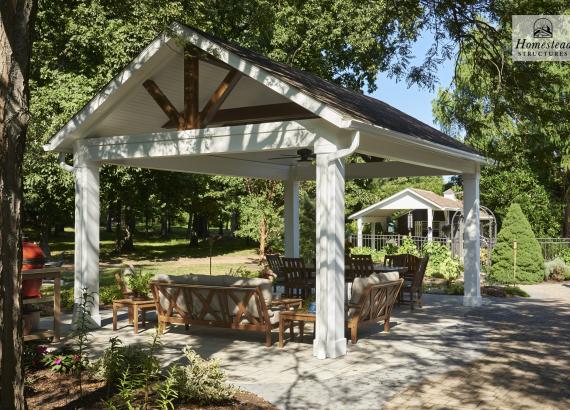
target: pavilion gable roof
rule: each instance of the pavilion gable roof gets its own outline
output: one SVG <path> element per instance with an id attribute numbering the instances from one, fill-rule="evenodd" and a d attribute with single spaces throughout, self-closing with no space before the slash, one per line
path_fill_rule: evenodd
<path id="1" fill-rule="evenodd" d="M 255 80 L 285 98 L 303 107 L 307 112 L 323 118 L 341 128 L 349 127 L 351 122 L 355 120 L 395 132 L 401 137 L 423 141 L 456 152 L 461 152 L 480 162 L 484 160 L 476 151 L 457 140 L 398 110 L 383 102 L 324 80 L 315 75 L 272 60 L 260 54 L 222 40 L 196 29 L 174 22 L 168 30 L 161 34 L 147 47 L 134 60 L 91 100 L 63 127 L 50 140 L 44 148 L 47 150 L 70 151 L 72 139 L 84 136 L 96 124 L 106 118 L 112 110 L 113 104 L 124 103 L 130 92 L 137 89 L 148 76 L 142 72 L 152 59 L 159 60 L 158 54 L 168 52 L 160 50 L 171 48 L 176 40 L 175 36 L 179 36 L 205 51 L 214 60 L 218 59 L 223 64 L 241 72 L 249 81 Z M 161 63 L 153 61 L 155 73 Z"/>

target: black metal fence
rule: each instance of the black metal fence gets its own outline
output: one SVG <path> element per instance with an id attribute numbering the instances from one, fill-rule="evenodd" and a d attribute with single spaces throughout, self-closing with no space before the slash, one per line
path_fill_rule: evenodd
<path id="1" fill-rule="evenodd" d="M 570 252 L 570 238 L 537 238 L 537 239 L 541 246 L 543 254 L 545 260 L 551 260 L 558 256 L 564 252 Z"/>

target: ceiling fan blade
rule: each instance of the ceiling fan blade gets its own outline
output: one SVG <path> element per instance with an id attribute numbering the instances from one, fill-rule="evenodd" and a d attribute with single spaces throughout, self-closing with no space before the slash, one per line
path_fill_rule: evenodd
<path id="1" fill-rule="evenodd" d="M 274 160 L 285 159 L 289 159 L 298 158 L 298 156 L 296 155 L 284 155 L 284 156 L 268 158 L 268 160 Z"/>

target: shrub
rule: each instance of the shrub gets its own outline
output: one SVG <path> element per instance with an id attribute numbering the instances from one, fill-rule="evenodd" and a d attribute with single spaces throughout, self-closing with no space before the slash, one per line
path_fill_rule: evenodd
<path id="1" fill-rule="evenodd" d="M 461 274 L 461 266 L 458 260 L 452 257 L 451 253 L 447 246 L 438 242 L 426 242 L 423 247 L 423 255 L 429 255 L 429 262 L 426 271 L 426 275 L 429 277 L 433 276 L 436 277 L 440 277 L 446 279 L 448 283 L 455 281 Z"/>
<path id="2" fill-rule="evenodd" d="M 570 265 L 570 247 L 566 247 L 568 248 L 563 248 L 559 250 L 556 256 L 560 258 L 568 265 Z"/>
<path id="3" fill-rule="evenodd" d="M 44 357 L 48 354 L 46 346 L 42 344 L 32 343 L 24 343 L 23 347 L 22 358 L 22 363 L 24 370 L 34 370 L 39 369 L 45 366 Z"/>
<path id="4" fill-rule="evenodd" d="M 139 297 L 147 297 L 150 291 L 150 283 L 153 276 L 152 272 L 143 273 L 142 270 L 127 276 L 128 285 L 132 292 L 134 296 Z"/>
<path id="5" fill-rule="evenodd" d="M 384 251 L 380 250 L 380 251 L 367 247 L 356 247 L 351 249 L 351 254 L 354 255 L 371 255 L 373 261 L 378 262 L 383 262 L 384 257 L 386 253 Z"/>
<path id="6" fill-rule="evenodd" d="M 215 359 L 210 360 L 206 360 L 202 358 L 192 349 L 187 346 L 183 349 L 184 356 L 188 359 L 189 364 L 185 366 L 176 366 L 172 371 L 175 376 L 177 396 L 181 399 L 186 399 L 203 405 L 208 404 L 218 404 L 230 401 L 234 398 L 236 391 L 234 387 L 226 383 L 226 377 L 224 372 L 220 368 L 219 361 Z"/>
<path id="7" fill-rule="evenodd" d="M 562 258 L 558 257 L 553 260 L 545 262 L 544 264 L 545 280 L 551 280 L 562 281 L 566 279 L 570 278 L 570 267 L 566 265 L 565 261 Z"/>
<path id="8" fill-rule="evenodd" d="M 447 294 L 454 295 L 464 295 L 464 284 L 462 283 L 454 283 L 447 287 L 446 292 Z"/>
<path id="9" fill-rule="evenodd" d="M 491 271 L 489 277 L 489 281 L 507 284 L 518 283 L 536 283 L 541 282 L 544 278 L 544 262 L 542 252 L 540 245 L 536 239 L 529 223 L 518 204 L 512 204 L 509 209 L 497 238 L 497 244 L 493 250 Z M 513 242 L 517 240 L 517 248 L 516 265 L 514 267 Z"/>
<path id="10" fill-rule="evenodd" d="M 236 268 L 237 269 L 230 268 L 228 275 L 243 278 L 256 278 L 260 277 L 260 273 L 258 272 L 254 272 L 249 270 L 244 266 L 243 265 Z"/>
<path id="11" fill-rule="evenodd" d="M 107 305 L 111 305 L 114 300 L 122 299 L 123 295 L 121 291 L 117 285 L 111 285 L 107 286 L 101 286 L 99 290 L 99 299 L 101 304 Z"/>
<path id="12" fill-rule="evenodd" d="M 411 237 L 409 236 L 405 236 L 403 240 L 401 245 L 398 248 L 396 253 L 399 254 L 409 254 L 417 256 L 421 255 L 415 243 Z"/>
<path id="13" fill-rule="evenodd" d="M 506 286 L 504 289 L 506 295 L 516 297 L 530 297 L 530 295 L 525 291 L 519 287 L 515 286 Z"/>
<path id="14" fill-rule="evenodd" d="M 103 355 L 93 363 L 90 369 L 94 378 L 101 380 L 105 380 L 108 385 L 118 386 L 123 374 L 128 366 L 130 377 L 135 377 L 144 373 L 146 368 L 152 368 L 154 377 L 159 374 L 159 363 L 157 359 L 149 355 L 149 347 L 143 344 L 133 344 L 124 346 L 118 337 L 114 337 L 109 339 L 110 346 L 105 350 Z"/>
<path id="15" fill-rule="evenodd" d="M 396 254 L 398 250 L 398 247 L 394 242 L 390 241 L 384 246 L 383 250 L 387 256 L 388 255 Z"/>
<path id="16" fill-rule="evenodd" d="M 65 289 L 61 289 L 61 307 L 69 309 L 73 308 L 74 302 L 74 289 L 72 288 L 63 288 Z"/>

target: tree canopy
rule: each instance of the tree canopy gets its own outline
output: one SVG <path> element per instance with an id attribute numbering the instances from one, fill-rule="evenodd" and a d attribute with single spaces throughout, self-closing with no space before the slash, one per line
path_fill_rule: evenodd
<path id="1" fill-rule="evenodd" d="M 501 145 L 491 137 L 496 129 L 505 133 L 514 128 L 509 103 L 522 104 L 513 85 L 508 99 L 488 122 L 485 91 L 492 91 L 497 50 L 489 44 L 489 39 L 507 41 L 500 24 L 508 13 L 507 5 L 500 2 L 443 1 L 436 4 L 419 0 L 362 2 L 351 0 L 270 1 L 266 0 L 248 0 L 237 2 L 130 0 L 119 2 L 103 0 L 40 0 L 39 5 L 30 84 L 31 92 L 30 149 L 25 159 L 26 224 L 36 227 L 45 237 L 56 224 L 71 224 L 73 208 L 73 185 L 71 176 L 58 167 L 56 155 L 42 152 L 41 145 L 169 23 L 176 20 L 262 53 L 273 59 L 293 65 L 360 92 L 375 90 L 378 73 L 383 72 L 423 87 L 433 87 L 437 82 L 438 64 L 458 54 L 459 60 L 456 88 L 441 93 L 437 111 L 441 124 L 449 128 L 469 129 L 467 142 L 492 157 L 507 158 L 511 141 Z M 275 221 L 282 208 L 282 194 L 272 196 L 270 204 L 259 195 L 262 182 L 237 182 L 231 179 L 104 166 L 102 170 L 102 207 L 107 213 L 108 229 L 115 223 L 117 233 L 117 251 L 130 250 L 137 223 L 160 220 L 161 235 L 168 235 L 169 227 L 181 218 L 186 218 L 189 239 L 206 235 L 210 226 L 224 226 L 231 219 L 240 219 L 239 233 L 259 241 L 261 234 L 251 228 L 262 225 L 248 210 L 270 205 L 265 219 Z M 550 120 L 534 133 L 547 129 L 553 136 L 545 152 L 538 156 L 539 150 L 535 148 L 536 163 L 528 161 L 527 144 L 517 144 L 521 164 L 515 176 L 508 175 L 512 162 L 500 162 L 509 178 L 506 184 L 495 186 L 503 178 L 482 178 L 483 203 L 492 207 L 496 205 L 501 216 L 507 204 L 500 193 L 501 187 L 514 182 L 521 187 L 519 201 L 540 233 L 551 234 L 556 231 L 558 213 L 564 177 L 555 164 L 544 165 L 548 157 L 560 147 L 561 131 Z M 409 185 L 436 191 L 441 190 L 441 178 L 395 178 L 388 180 L 348 181 L 346 201 L 347 215 Z M 434 42 L 417 65 L 411 49 L 420 33 L 428 31 L 434 35 Z M 488 80 L 480 90 L 466 88 L 476 76 L 467 74 L 470 64 L 482 64 Z M 467 106 L 477 102 L 481 103 L 480 117 L 471 119 Z M 551 73 L 559 87 L 567 87 L 561 80 L 563 73 Z M 504 69 L 500 84 L 508 84 L 511 77 Z M 314 187 L 309 183 L 302 188 L 312 195 Z M 269 245 L 277 235 L 270 227 Z M 544 106 L 544 115 L 555 116 Z M 521 77 L 525 71 L 513 69 Z M 526 105 L 531 106 L 537 101 L 529 100 Z"/>
<path id="2" fill-rule="evenodd" d="M 485 167 L 482 172 L 481 191 L 482 203 L 494 210 L 501 219 L 511 202 L 518 202 L 529 219 L 535 232 L 542 236 L 570 235 L 570 179 L 569 156 L 570 152 L 569 123 L 564 120 L 570 113 L 570 83 L 570 68 L 566 62 L 513 62 L 511 55 L 511 16 L 517 14 L 567 14 L 570 10 L 566 1 L 537 2 L 528 1 L 491 3 L 487 17 L 495 29 L 496 41 L 492 46 L 492 58 L 482 59 L 481 55 L 489 52 L 480 47 L 481 33 L 475 32 L 466 38 L 456 66 L 454 84 L 448 89 L 440 89 L 434 108 L 436 118 L 446 131 L 459 137 L 465 137 L 465 142 L 498 162 L 493 166 Z"/>

